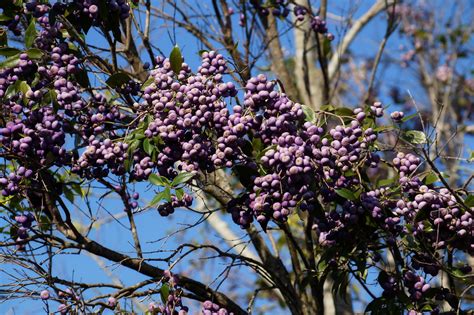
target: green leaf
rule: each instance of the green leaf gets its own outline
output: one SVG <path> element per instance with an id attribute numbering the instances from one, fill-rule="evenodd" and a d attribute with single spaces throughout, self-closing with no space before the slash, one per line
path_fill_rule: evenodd
<path id="1" fill-rule="evenodd" d="M 171 186 L 175 187 L 176 186 L 180 184 L 188 182 L 189 180 L 193 178 L 195 174 L 187 172 L 183 172 L 179 174 L 172 180 Z"/>
<path id="2" fill-rule="evenodd" d="M 263 143 L 261 139 L 259 138 L 254 138 L 252 141 L 252 145 L 253 151 L 258 153 L 259 152 L 261 151 L 263 147 Z"/>
<path id="3" fill-rule="evenodd" d="M 392 186 L 391 185 L 398 179 L 395 177 L 390 177 L 392 178 L 383 179 L 378 181 L 378 187 Z"/>
<path id="4" fill-rule="evenodd" d="M 30 23 L 28 27 L 25 32 L 25 46 L 28 48 L 32 47 L 37 35 L 36 24 L 36 19 L 32 18 Z"/>
<path id="5" fill-rule="evenodd" d="M 7 16 L 3 14 L 0 14 L 0 22 L 3 22 L 12 20 L 12 17 Z"/>
<path id="6" fill-rule="evenodd" d="M 166 187 L 163 191 L 159 192 L 151 201 L 148 206 L 153 206 L 159 203 L 160 201 L 165 200 L 169 202 L 170 200 L 171 202 L 171 191 L 169 187 Z"/>
<path id="7" fill-rule="evenodd" d="M 119 72 L 112 75 L 108 78 L 106 82 L 110 87 L 114 88 L 119 87 L 126 83 L 128 83 L 131 79 L 131 77 L 126 73 L 123 72 Z"/>
<path id="8" fill-rule="evenodd" d="M 18 49 L 10 47 L 1 47 L 0 50 L 0 55 L 3 56 L 9 57 L 20 53 L 21 51 Z"/>
<path id="9" fill-rule="evenodd" d="M 414 114 L 407 116 L 402 119 L 402 122 L 405 122 L 419 115 L 417 114 L 419 113 L 414 113 Z"/>
<path id="10" fill-rule="evenodd" d="M 181 69 L 183 61 L 184 61 L 180 50 L 178 46 L 175 46 L 172 50 L 170 54 L 170 61 L 171 67 L 175 74 L 178 74 Z"/>
<path id="11" fill-rule="evenodd" d="M 338 195 L 349 200 L 355 200 L 357 199 L 354 193 L 350 190 L 345 188 L 341 188 L 334 191 L 338 194 Z"/>
<path id="12" fill-rule="evenodd" d="M 71 182 L 71 188 L 75 193 L 83 198 L 86 196 L 86 190 L 82 189 L 80 183 L 73 182 L 72 184 Z"/>
<path id="13" fill-rule="evenodd" d="M 166 284 L 163 284 L 160 290 L 160 296 L 163 303 L 166 304 L 168 300 L 168 297 L 170 293 L 170 289 L 169 285 L 165 283 Z"/>
<path id="14" fill-rule="evenodd" d="M 24 81 L 16 81 L 16 82 L 8 87 L 6 91 L 4 96 L 5 98 L 9 98 L 16 94 L 21 92 L 24 96 L 30 89 L 30 88 L 28 84 Z"/>
<path id="15" fill-rule="evenodd" d="M 7 46 L 8 42 L 8 35 L 6 31 L 4 30 L 6 29 L 0 28 L 0 46 Z"/>
<path id="16" fill-rule="evenodd" d="M 63 191 L 65 195 L 65 196 L 70 203 L 74 203 L 74 195 L 72 191 L 71 190 L 71 189 L 65 187 Z"/>
<path id="17" fill-rule="evenodd" d="M 44 54 L 42 53 L 44 52 L 39 49 L 35 48 L 31 48 L 26 51 L 26 53 L 30 59 L 40 59 L 42 58 Z"/>
<path id="18" fill-rule="evenodd" d="M 439 181 L 438 175 L 436 174 L 437 173 L 431 172 L 425 177 L 424 181 L 426 185 L 429 185 L 434 183 L 438 181 Z"/>
<path id="19" fill-rule="evenodd" d="M 323 40 L 323 54 L 324 56 L 328 56 L 330 54 L 331 50 L 331 41 L 327 38 L 325 37 Z"/>
<path id="20" fill-rule="evenodd" d="M 335 109 L 335 113 L 338 115 L 343 116 L 353 116 L 354 114 L 353 109 L 346 107 L 338 107 Z"/>
<path id="21" fill-rule="evenodd" d="M 407 141 L 413 144 L 423 144 L 427 143 L 427 139 L 425 133 L 421 131 L 415 130 L 410 130 L 406 132 L 405 131 L 403 139 L 404 138 Z"/>
<path id="22" fill-rule="evenodd" d="M 143 83 L 141 87 L 141 91 L 144 91 L 146 88 L 147 87 L 154 83 L 154 77 L 151 77 L 149 78 Z"/>
<path id="23" fill-rule="evenodd" d="M 140 147 L 141 141 L 138 139 L 134 139 L 134 140 L 130 142 L 128 152 L 131 153 L 135 152 L 136 149 Z"/>
<path id="24" fill-rule="evenodd" d="M 7 58 L 0 62 L 0 69 L 10 68 L 15 67 L 18 63 L 20 54 L 18 53 Z"/>
<path id="25" fill-rule="evenodd" d="M 84 88 L 88 88 L 90 87 L 90 83 L 87 71 L 83 70 L 85 69 L 81 69 L 75 73 L 74 76 L 79 85 Z"/>
<path id="26" fill-rule="evenodd" d="M 181 187 L 180 189 L 176 189 L 175 192 L 176 197 L 180 200 L 183 198 L 184 194 L 184 191 Z"/>
<path id="27" fill-rule="evenodd" d="M 303 112 L 305 115 L 305 117 L 306 121 L 311 122 L 315 122 L 315 111 L 314 113 L 313 109 L 306 105 L 301 105 L 302 107 Z"/>
<path id="28" fill-rule="evenodd" d="M 332 105 L 324 105 L 320 107 L 321 111 L 332 112 L 337 108 Z"/>
<path id="29" fill-rule="evenodd" d="M 146 138 L 143 142 L 143 148 L 144 150 L 148 155 L 152 155 L 154 148 L 153 144 L 151 143 L 149 138 Z"/>
<path id="30" fill-rule="evenodd" d="M 474 207 L 474 195 L 470 194 L 471 195 L 468 195 L 466 199 L 465 198 L 464 202 L 466 205 L 466 206 L 470 207 Z"/>
<path id="31" fill-rule="evenodd" d="M 169 180 L 166 178 L 162 176 L 159 176 L 155 174 L 151 174 L 149 177 L 149 181 L 154 185 L 161 186 L 169 186 L 171 185 Z"/>

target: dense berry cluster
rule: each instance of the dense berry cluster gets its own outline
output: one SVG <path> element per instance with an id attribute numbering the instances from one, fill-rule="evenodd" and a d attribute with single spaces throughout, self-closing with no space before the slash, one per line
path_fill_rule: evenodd
<path id="1" fill-rule="evenodd" d="M 181 297 L 182 290 L 179 286 L 179 281 L 178 277 L 172 274 L 169 270 L 165 270 L 163 278 L 163 286 L 167 286 L 168 294 L 164 303 L 149 302 L 148 309 L 152 314 L 175 315 L 187 315 L 189 310 L 188 307 L 183 305 Z"/>
<path id="2" fill-rule="evenodd" d="M 81 15 L 91 20 L 94 25 L 98 25 L 105 21 L 100 18 L 101 14 L 100 9 L 106 9 L 107 11 L 105 14 L 109 15 L 110 14 L 118 15 L 121 20 L 124 20 L 128 18 L 130 14 L 130 6 L 126 0 L 107 0 L 104 7 L 102 8 L 98 0 L 76 0 L 72 2 L 75 5 L 76 13 Z"/>
<path id="3" fill-rule="evenodd" d="M 30 212 L 26 212 L 23 214 L 19 215 L 14 218 L 16 222 L 18 225 L 16 228 L 17 245 L 17 250 L 21 250 L 19 251 L 25 250 L 26 245 L 25 241 L 29 236 L 27 231 L 31 228 L 32 224 L 35 220 L 34 215 Z"/>
<path id="4" fill-rule="evenodd" d="M 92 136 L 90 144 L 86 149 L 83 155 L 78 160 L 76 164 L 72 169 L 73 171 L 78 173 L 87 178 L 100 178 L 108 175 L 109 171 L 115 175 L 123 175 L 125 172 L 124 162 L 128 157 L 127 149 L 129 144 L 121 142 L 114 142 L 108 138 L 103 141 L 100 141 Z"/>
<path id="5" fill-rule="evenodd" d="M 227 309 L 223 308 L 222 308 L 217 304 L 213 303 L 210 301 L 205 301 L 202 305 L 202 315 L 233 315 L 233 313 L 232 312 L 228 312 Z"/>
<path id="6" fill-rule="evenodd" d="M 84 17 L 96 25 L 102 24 L 99 0 L 80 0 L 52 5 L 31 1 L 25 5 L 26 13 L 37 18 L 39 33 L 33 45 L 42 51 L 41 57 L 34 59 L 26 53 L 19 54 L 17 64 L 0 70 L 1 113 L 5 121 L 0 130 L 0 152 L 11 168 L 2 169 L 0 176 L 1 195 L 5 197 L 25 193 L 31 199 L 32 192 L 45 177 L 45 172 L 63 167 L 86 179 L 101 180 L 105 177 L 127 176 L 126 180 L 146 181 L 153 172 L 172 182 L 181 172 L 204 173 L 223 168 L 238 175 L 244 187 L 239 195 L 228 203 L 227 210 L 238 225 L 246 229 L 255 220 L 265 228 L 272 221 L 282 225 L 297 210 L 307 211 L 315 221 L 310 221 L 321 245 L 336 249 L 357 244 L 359 236 L 383 239 L 383 246 L 396 246 L 399 237 L 408 235 L 425 247 L 428 253 L 409 253 L 407 267 L 434 276 L 442 270 L 435 252 L 448 248 L 474 254 L 474 209 L 465 207 L 452 190 L 427 184 L 419 173 L 423 161 L 412 153 L 398 153 L 392 162 L 399 178 L 397 187 L 383 187 L 361 184 L 368 170 L 379 166 L 380 158 L 375 152 L 378 135 L 374 120 L 384 115 L 382 103 L 376 102 L 366 108 L 356 108 L 353 112 L 325 123 L 307 117 L 305 106 L 294 102 L 280 90 L 276 82 L 261 74 L 251 78 L 244 84 L 243 101 L 232 104 L 238 93 L 235 83 L 224 79 L 229 70 L 223 55 L 213 51 L 203 53 L 200 67 L 195 74 L 185 62 L 180 65 L 160 57 L 156 59 L 156 67 L 149 72 L 152 83 L 142 89 L 140 81 L 130 80 L 114 90 L 125 98 L 113 101 L 93 89 L 83 88 L 78 82 L 83 60 L 78 52 L 71 49 L 60 22 L 49 23 L 51 9 L 62 11 L 67 6 L 74 7 L 78 16 Z M 401 292 L 403 286 L 414 301 L 422 300 L 430 286 L 423 277 L 407 270 L 402 277 L 386 274 L 378 280 L 386 296 Z M 164 278 L 170 293 L 163 305 L 150 303 L 150 311 L 166 314 L 186 314 L 188 310 L 182 304 L 178 279 L 167 272 Z M 168 216 L 178 207 L 191 207 L 194 197 L 176 188 L 177 195 L 158 207 L 159 215 Z M 29 213 L 15 217 L 18 249 L 23 249 L 35 216 Z M 109 14 L 118 14 L 121 20 L 127 18 L 130 8 L 125 0 L 107 0 Z M 286 1 L 272 1 L 272 6 L 256 8 L 262 13 L 285 17 L 289 12 Z M 73 291 L 66 294 L 59 292 L 57 297 L 63 302 L 58 309 L 63 314 L 79 298 Z M 128 209 L 138 208 L 138 192 L 129 196 L 120 185 L 116 190 L 121 194 Z M 325 21 L 316 16 L 310 19 L 311 29 L 330 38 Z M 207 300 L 203 305 L 203 314 L 229 314 L 226 310 Z M 304 7 L 294 6 L 296 20 L 303 21 L 309 13 Z M 394 122 L 402 122 L 404 112 L 394 112 L 390 115 Z M 13 32 L 21 32 L 16 16 L 9 26 Z M 66 149 L 67 137 L 77 142 L 74 149 Z M 108 307 L 115 308 L 118 302 L 112 295 L 107 301 Z M 437 79 L 443 82 L 449 80 L 449 73 L 440 73 Z M 45 300 L 50 297 L 48 291 L 42 291 L 40 297 Z"/>
<path id="7" fill-rule="evenodd" d="M 408 290 L 410 294 L 410 297 L 414 300 L 420 300 L 422 297 L 424 293 L 430 289 L 430 284 L 426 283 L 424 278 L 415 274 L 415 273 L 411 271 L 408 271 L 404 274 L 403 279 L 404 285 Z"/>
<path id="8" fill-rule="evenodd" d="M 214 161 L 218 157 L 211 138 L 206 133 L 211 131 L 220 134 L 227 122 L 229 113 L 222 98 L 235 96 L 237 92 L 234 85 L 230 82 L 223 82 L 223 75 L 228 70 L 222 55 L 212 52 L 205 52 L 197 74 L 193 74 L 187 65 L 183 64 L 179 73 L 175 74 L 168 59 L 157 58 L 158 66 L 150 72 L 154 80 L 153 84 L 146 88 L 143 95 L 144 101 L 139 107 L 152 113 L 154 118 L 145 131 L 145 136 L 151 139 L 159 136 L 161 143 L 156 163 L 158 168 L 163 175 L 169 175 L 176 161 L 180 161 L 180 168 L 187 171 L 202 170 L 214 170 Z"/>
<path id="9" fill-rule="evenodd" d="M 161 216 L 167 216 L 173 213 L 176 208 L 183 207 L 189 207 L 192 205 L 193 197 L 190 195 L 185 193 L 181 198 L 176 197 L 178 196 L 173 196 L 171 197 L 171 201 L 163 204 L 158 207 L 158 211 Z"/>
<path id="10" fill-rule="evenodd" d="M 265 5 L 260 4 L 260 2 L 254 1 L 250 2 L 258 12 L 259 14 L 263 15 L 267 15 L 271 14 L 275 16 L 278 16 L 287 17 L 290 12 L 288 8 L 288 3 L 284 0 L 276 0 L 269 3 L 265 3 Z"/>

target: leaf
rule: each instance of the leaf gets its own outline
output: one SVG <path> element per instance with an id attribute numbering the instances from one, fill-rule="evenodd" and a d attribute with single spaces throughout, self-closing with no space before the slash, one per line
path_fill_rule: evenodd
<path id="1" fill-rule="evenodd" d="M 364 314 L 373 313 L 371 314 L 377 313 L 380 308 L 383 304 L 383 298 L 377 298 L 373 300 L 368 304 L 367 305 L 365 309 Z"/>
<path id="2" fill-rule="evenodd" d="M 75 77 L 80 86 L 84 88 L 88 88 L 90 87 L 90 83 L 89 78 L 87 72 L 83 69 L 82 69 L 74 74 Z"/>
<path id="3" fill-rule="evenodd" d="M 415 130 L 409 130 L 404 133 L 404 139 L 409 142 L 413 144 L 423 144 L 427 143 L 427 139 L 425 133 L 421 131 Z"/>
<path id="4" fill-rule="evenodd" d="M 3 14 L 0 14 L 0 22 L 4 22 L 12 20 L 12 17 L 7 16 Z"/>
<path id="5" fill-rule="evenodd" d="M 419 115 L 417 114 L 419 113 L 414 113 L 414 114 L 407 116 L 402 119 L 402 122 L 405 122 Z"/>
<path id="6" fill-rule="evenodd" d="M 178 74 L 181 69 L 183 61 L 184 61 L 180 50 L 178 46 L 175 46 L 172 50 L 170 54 L 170 61 L 171 67 L 175 74 Z"/>
<path id="7" fill-rule="evenodd" d="M 86 190 L 82 189 L 80 183 L 73 182 L 72 184 L 71 182 L 71 188 L 75 193 L 83 198 L 86 196 Z"/>
<path id="8" fill-rule="evenodd" d="M 39 49 L 35 48 L 31 48 L 26 51 L 26 53 L 30 59 L 41 59 L 43 57 L 44 53 Z"/>
<path id="9" fill-rule="evenodd" d="M 163 191 L 159 192 L 151 201 L 148 206 L 153 206 L 157 204 L 162 200 L 171 201 L 171 191 L 169 187 L 166 187 Z"/>
<path id="10" fill-rule="evenodd" d="M 0 62 L 0 69 L 10 68 L 15 67 L 18 63 L 20 54 L 18 53 L 7 58 Z"/>
<path id="11" fill-rule="evenodd" d="M 152 145 L 149 138 L 146 138 L 143 142 L 143 148 L 144 150 L 148 155 L 152 155 L 152 153 L 154 149 L 153 143 Z"/>
<path id="12" fill-rule="evenodd" d="M 72 191 L 71 190 L 71 189 L 65 187 L 63 191 L 67 199 L 70 203 L 74 203 L 74 195 Z"/>
<path id="13" fill-rule="evenodd" d="M 325 37 L 323 40 L 323 55 L 327 57 L 330 54 L 331 50 L 331 41 L 327 38 Z"/>
<path id="14" fill-rule="evenodd" d="M 32 47 L 37 35 L 36 24 L 36 19 L 32 18 L 30 23 L 28 27 L 25 32 L 25 46 L 28 48 Z"/>
<path id="15" fill-rule="evenodd" d="M 3 56 L 9 57 L 20 53 L 21 51 L 18 49 L 10 47 L 1 47 L 0 50 L 0 55 Z"/>
<path id="16" fill-rule="evenodd" d="M 338 107 L 335 109 L 335 113 L 338 115 L 343 116 L 353 116 L 354 112 L 353 113 L 353 109 L 346 107 Z"/>
<path id="17" fill-rule="evenodd" d="M 151 174 L 149 177 L 149 181 L 154 185 L 161 186 L 170 186 L 170 181 L 166 178 L 162 176 L 159 176 L 155 174 Z"/>
<path id="18" fill-rule="evenodd" d="M 180 189 L 176 189 L 175 192 L 176 197 L 180 200 L 183 199 L 184 195 L 184 191 L 181 187 Z"/>
<path id="19" fill-rule="evenodd" d="M 20 92 L 24 95 L 30 90 L 30 88 L 28 84 L 24 81 L 17 80 L 14 84 L 13 84 L 8 87 L 6 91 L 4 96 L 5 98 L 9 98 L 16 94 Z"/>
<path id="20" fill-rule="evenodd" d="M 396 181 L 396 177 L 390 177 L 392 178 L 383 179 L 378 181 L 378 187 L 383 187 L 390 186 Z"/>
<path id="21" fill-rule="evenodd" d="M 302 107 L 303 112 L 305 115 L 305 117 L 306 121 L 311 122 L 315 122 L 315 111 L 314 113 L 313 109 L 306 105 L 301 105 Z"/>
<path id="22" fill-rule="evenodd" d="M 128 83 L 131 79 L 131 77 L 126 73 L 123 72 L 119 72 L 112 75 L 108 78 L 106 82 L 110 87 L 114 88 L 119 87 L 126 83 Z"/>
<path id="23" fill-rule="evenodd" d="M 189 180 L 193 178 L 195 174 L 187 172 L 183 172 L 179 174 L 172 180 L 171 186 L 175 187 L 176 186 L 180 184 L 188 182 Z"/>
<path id="24" fill-rule="evenodd" d="M 437 173 L 431 172 L 425 177 L 424 181 L 426 185 L 429 185 L 434 183 L 438 181 L 439 181 L 438 175 L 436 174 Z"/>
<path id="25" fill-rule="evenodd" d="M 143 91 L 149 86 L 154 83 L 154 77 L 151 77 L 149 78 L 143 83 L 141 87 L 141 91 Z"/>
<path id="26" fill-rule="evenodd" d="M 166 284 L 163 284 L 160 290 L 160 296 L 163 303 L 166 304 L 168 300 L 168 298 L 170 291 L 169 285 L 165 283 Z"/>
<path id="27" fill-rule="evenodd" d="M 8 42 L 8 35 L 6 31 L 4 30 L 6 29 L 0 28 L 0 46 L 7 46 Z"/>
<path id="28" fill-rule="evenodd" d="M 466 199 L 464 201 L 465 205 L 469 207 L 474 207 L 474 195 L 470 194 L 471 195 L 468 195 Z"/>
<path id="29" fill-rule="evenodd" d="M 332 105 L 324 105 L 320 107 L 321 111 L 332 112 L 337 108 Z"/>
<path id="30" fill-rule="evenodd" d="M 256 137 L 257 138 L 253 138 L 251 143 L 252 143 L 253 150 L 257 152 L 261 151 L 263 147 L 263 143 L 261 139 Z"/>
<path id="31" fill-rule="evenodd" d="M 232 169 L 235 174 L 244 187 L 249 187 L 254 184 L 253 183 L 254 177 L 259 176 L 258 172 L 254 169 L 250 167 L 243 165 L 236 164 Z"/>
<path id="32" fill-rule="evenodd" d="M 135 152 L 136 149 L 140 147 L 141 141 L 137 139 L 134 139 L 129 145 L 129 147 L 128 152 L 131 153 Z"/>
<path id="33" fill-rule="evenodd" d="M 335 191 L 338 195 L 346 199 L 351 200 L 355 200 L 357 199 L 354 193 L 350 190 L 345 188 L 335 190 Z"/>

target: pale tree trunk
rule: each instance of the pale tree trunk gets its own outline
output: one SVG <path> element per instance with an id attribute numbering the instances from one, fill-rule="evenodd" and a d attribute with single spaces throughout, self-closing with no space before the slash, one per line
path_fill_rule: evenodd
<path id="1" fill-rule="evenodd" d="M 297 78 L 296 83 L 301 102 L 309 106 L 315 110 L 319 109 L 322 103 L 322 77 L 320 71 L 316 67 L 315 63 L 318 58 L 317 53 L 315 49 L 316 43 L 314 32 L 310 29 L 310 22 L 308 18 L 301 22 L 299 22 L 294 18 L 296 25 L 294 29 L 295 53 L 295 63 L 294 76 Z M 302 6 L 307 6 L 307 0 L 296 0 L 295 3 Z M 310 47 L 313 49 L 308 49 Z"/>

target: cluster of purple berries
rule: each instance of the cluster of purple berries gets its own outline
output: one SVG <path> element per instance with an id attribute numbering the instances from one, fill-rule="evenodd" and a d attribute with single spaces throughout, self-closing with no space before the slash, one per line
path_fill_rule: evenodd
<path id="1" fill-rule="evenodd" d="M 139 82 L 133 79 L 130 79 L 130 80 L 121 86 L 115 88 L 118 93 L 125 94 L 129 94 L 135 96 L 136 96 L 139 94 L 141 86 Z"/>
<path id="2" fill-rule="evenodd" d="M 20 215 L 19 215 L 14 218 L 17 224 L 19 225 L 16 230 L 16 234 L 17 238 L 16 241 L 18 242 L 17 246 L 17 250 L 21 251 L 25 251 L 26 245 L 25 240 L 29 237 L 28 232 L 29 229 L 31 229 L 32 224 L 35 220 L 34 215 L 30 212 L 26 212 Z"/>
<path id="3" fill-rule="evenodd" d="M 227 309 L 223 308 L 222 308 L 218 305 L 208 300 L 202 303 L 202 315 L 233 315 L 233 313 L 232 312 L 228 312 Z"/>
<path id="4" fill-rule="evenodd" d="M 390 114 L 391 118 L 394 122 L 398 123 L 402 122 L 403 119 L 405 115 L 404 112 L 400 111 L 395 111 Z"/>
<path id="5" fill-rule="evenodd" d="M 311 18 L 310 25 L 313 31 L 320 34 L 325 35 L 328 40 L 330 41 L 334 40 L 335 37 L 333 33 L 328 32 L 326 21 L 322 19 L 318 16 L 315 16 Z"/>
<path id="6" fill-rule="evenodd" d="M 184 207 L 188 207 L 192 206 L 193 198 L 190 194 L 184 193 L 182 197 L 178 198 L 177 196 L 173 196 L 171 197 L 171 201 L 165 203 L 159 206 L 157 210 L 161 216 L 167 216 L 173 213 L 175 213 L 174 212 L 176 208 Z"/>
<path id="7" fill-rule="evenodd" d="M 77 173 L 84 177 L 92 179 L 93 178 L 99 178 L 107 176 L 110 170 L 111 173 L 115 175 L 124 175 L 126 170 L 124 164 L 128 157 L 128 144 L 123 142 L 114 142 L 109 138 L 101 141 L 92 136 L 91 136 L 89 145 L 81 156 L 72 168 L 72 171 Z"/>
<path id="8" fill-rule="evenodd" d="M 344 176 L 349 171 L 367 159 L 368 166 L 376 167 L 379 159 L 370 149 L 378 135 L 369 128 L 363 131 L 360 121 L 366 118 L 359 115 L 360 120 L 354 120 L 347 126 L 338 125 L 331 129 L 327 137 L 323 137 L 323 130 L 310 122 L 305 122 L 303 110 L 300 104 L 294 103 L 283 94 L 274 90 L 276 84 L 261 75 L 256 78 L 250 79 L 246 86 L 244 108 L 237 107 L 238 125 L 232 126 L 233 119 L 228 121 L 236 132 L 248 130 L 266 146 L 275 146 L 265 151 L 258 162 L 266 173 L 254 177 L 252 190 L 244 196 L 249 200 L 242 200 L 242 195 L 238 199 L 241 205 L 234 203 L 228 208 L 235 222 L 245 227 L 250 223 L 249 210 L 263 227 L 272 219 L 283 223 L 297 205 L 302 209 L 312 211 L 314 207 L 313 202 L 319 189 L 328 201 L 334 200 L 336 188 L 349 188 L 358 183 L 356 176 Z M 257 169 L 243 157 L 237 161 L 251 168 Z M 236 142 L 240 135 L 237 133 L 233 138 Z M 245 125 L 241 122 L 245 118 Z"/>
<path id="9" fill-rule="evenodd" d="M 9 196 L 14 195 L 20 191 L 20 185 L 23 179 L 27 179 L 31 177 L 33 173 L 33 171 L 22 166 L 21 166 L 14 172 L 10 173 L 4 177 L 0 175 L 0 188 L 2 188 L 1 192 L 2 196 Z"/>
<path id="10" fill-rule="evenodd" d="M 288 3 L 284 0 L 275 0 L 263 6 L 258 2 L 256 1 L 251 3 L 254 7 L 259 13 L 260 14 L 265 15 L 269 15 L 270 13 L 275 16 L 280 17 L 286 17 L 289 15 L 290 11 L 288 8 Z"/>
<path id="11" fill-rule="evenodd" d="M 420 300 L 425 293 L 430 289 L 430 284 L 426 283 L 424 278 L 418 275 L 411 271 L 407 271 L 403 276 L 403 282 L 405 287 L 408 288 L 409 293 L 411 298 L 416 301 L 416 300 Z"/>
<path id="12" fill-rule="evenodd" d="M 158 136 L 162 142 L 157 158 L 156 164 L 162 175 L 169 175 L 174 166 L 176 161 L 180 160 L 180 168 L 186 171 L 203 170 L 211 171 L 215 168 L 213 160 L 218 159 L 211 139 L 206 135 L 206 131 L 220 134 L 227 123 L 229 113 L 223 98 L 236 96 L 237 92 L 232 82 L 223 82 L 223 75 L 227 72 L 227 67 L 222 55 L 212 51 L 203 53 L 202 62 L 197 74 L 192 74 L 188 66 L 184 62 L 179 73 L 173 73 L 169 59 L 157 58 L 158 66 L 150 72 L 154 80 L 153 84 L 145 88 L 143 96 L 144 100 L 139 106 L 140 110 L 152 113 L 154 119 L 148 125 L 144 133 L 147 138 L 152 139 Z"/>
<path id="13" fill-rule="evenodd" d="M 298 21 L 303 21 L 305 17 L 308 13 L 308 11 L 305 7 L 297 5 L 296 5 L 293 10 L 295 16 Z"/>
<path id="14" fill-rule="evenodd" d="M 101 21 L 100 16 L 100 6 L 98 0 L 77 0 L 73 1 L 78 13 L 90 19 L 94 25 L 98 25 Z M 128 18 L 130 14 L 130 6 L 126 0 L 107 0 L 106 5 L 107 10 L 107 14 L 118 14 L 120 20 L 124 20 Z"/>
<path id="15" fill-rule="evenodd" d="M 154 302 L 150 302 L 148 306 L 148 310 L 153 314 L 174 315 L 185 315 L 189 313 L 189 308 L 183 305 L 181 297 L 182 290 L 179 286 L 179 280 L 177 276 L 172 274 L 169 270 L 165 270 L 163 277 L 163 285 L 167 285 L 169 289 L 169 293 L 164 304 Z"/>

